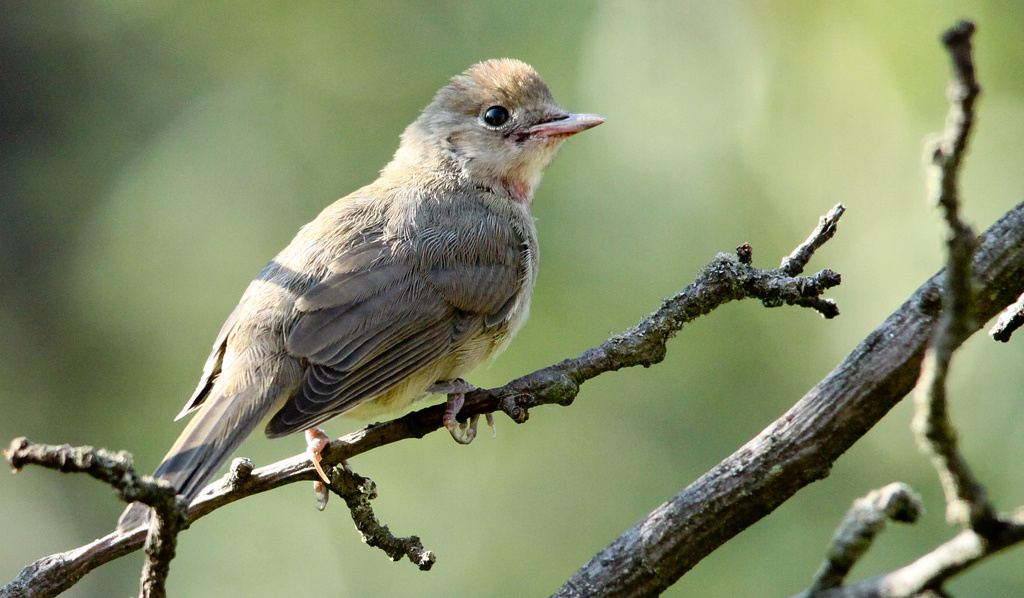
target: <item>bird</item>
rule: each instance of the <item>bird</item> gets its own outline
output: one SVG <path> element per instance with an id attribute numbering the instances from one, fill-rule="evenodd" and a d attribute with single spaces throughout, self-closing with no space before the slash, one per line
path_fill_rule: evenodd
<path id="1" fill-rule="evenodd" d="M 448 394 L 444 423 L 455 440 L 467 444 L 476 434 L 476 420 L 460 424 L 456 419 L 470 385 L 462 377 L 504 350 L 526 319 L 538 269 L 538 238 L 530 205 L 543 173 L 566 138 L 605 122 L 599 115 L 567 113 L 554 99 L 543 79 L 526 63 L 509 58 L 482 61 L 452 78 L 402 134 L 398 149 L 377 180 L 324 208 L 252 281 L 217 336 L 196 389 L 176 419 L 195 413 L 153 475 L 168 482 L 189 502 L 196 497 L 247 436 L 265 420 L 265 435 L 273 439 L 304 430 L 313 463 L 327 481 L 318 461 L 327 437 L 316 426 L 337 415 L 366 419 L 400 411 L 429 394 Z M 149 509 L 135 502 L 122 515 L 118 528 L 124 532 L 144 523 Z"/>

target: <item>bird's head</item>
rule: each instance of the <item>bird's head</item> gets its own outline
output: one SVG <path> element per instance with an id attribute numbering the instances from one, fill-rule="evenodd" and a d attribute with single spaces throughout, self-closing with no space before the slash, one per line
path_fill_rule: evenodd
<path id="1" fill-rule="evenodd" d="M 605 122 L 602 117 L 589 114 L 571 114 L 557 104 L 543 80 L 529 65 L 514 59 L 496 59 L 477 64 L 452 79 L 451 83 L 440 90 L 418 119 L 404 131 L 396 161 L 407 165 L 439 163 L 453 165 L 464 175 L 481 185 L 505 189 L 519 202 L 528 205 L 544 170 L 565 138 Z"/>

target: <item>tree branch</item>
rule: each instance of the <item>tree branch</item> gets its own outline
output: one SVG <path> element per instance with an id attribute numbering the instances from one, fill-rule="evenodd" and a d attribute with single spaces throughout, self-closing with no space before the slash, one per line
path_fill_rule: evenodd
<path id="1" fill-rule="evenodd" d="M 957 250 L 966 253 L 954 266 L 963 270 L 947 276 L 943 271 L 933 277 L 863 342 L 848 358 L 786 413 L 747 444 L 627 531 L 576 573 L 554 596 L 638 596 L 658 594 L 721 544 L 774 509 L 802 487 L 827 475 L 832 463 L 914 387 L 924 352 L 942 308 L 942 288 L 948 279 L 975 281 L 977 290 L 974 304 L 958 305 L 968 316 L 954 321 L 957 328 L 943 340 L 950 352 L 1024 290 L 1024 203 L 1013 209 L 988 230 L 977 246 L 969 229 L 958 230 Z M 954 62 L 957 83 L 951 90 L 955 100 L 945 140 L 935 161 L 941 172 L 938 180 L 942 204 L 948 213 L 956 213 L 956 177 L 973 119 L 972 105 L 977 92 L 969 41 L 974 25 L 961 23 L 943 38 Z"/>
<path id="2" fill-rule="evenodd" d="M 164 480 L 140 475 L 131 467 L 131 457 L 127 452 L 112 453 L 103 449 L 65 445 L 56 446 L 35 444 L 24 438 L 14 439 L 4 454 L 16 472 L 29 464 L 39 465 L 68 473 L 85 473 L 113 487 L 121 499 L 128 503 L 137 501 L 154 508 L 156 523 L 138 534 L 140 542 L 145 530 L 145 560 L 140 585 L 140 598 L 162 598 L 166 595 L 164 587 L 170 563 L 174 555 L 177 534 L 183 522 L 187 505 L 176 494 L 174 487 Z M 43 588 L 54 586 L 58 593 L 81 578 L 89 569 L 82 570 L 72 568 L 68 573 L 72 579 L 62 579 L 58 576 L 47 576 L 40 582 Z M 34 595 L 22 571 L 20 577 L 0 591 L 0 596 L 18 596 Z M 61 554 L 47 558 L 61 562 Z M 42 560 L 29 567 L 38 567 Z"/>
<path id="3" fill-rule="evenodd" d="M 424 571 L 430 570 L 436 559 L 432 552 L 424 550 L 419 537 L 396 538 L 390 532 L 387 526 L 380 523 L 374 514 L 369 502 L 377 496 L 375 483 L 368 478 L 356 474 L 343 465 L 332 469 L 330 490 L 342 497 L 351 512 L 356 527 L 365 543 L 370 546 L 381 548 L 392 560 L 397 562 L 404 556 Z"/>
<path id="4" fill-rule="evenodd" d="M 647 596 L 663 591 L 708 554 L 774 509 L 807 484 L 827 476 L 832 463 L 915 387 L 924 351 L 941 309 L 941 287 L 945 274 L 941 272 L 932 277 L 822 381 L 764 431 L 632 527 L 579 570 L 554 596 L 560 597 Z M 990 227 L 980 238 L 971 264 L 976 296 L 965 338 L 1024 292 L 1024 204 L 1018 204 Z"/>
<path id="5" fill-rule="evenodd" d="M 891 598 L 924 596 L 929 591 L 941 596 L 935 588 L 940 588 L 944 582 L 982 560 L 1004 549 L 1024 541 L 1024 514 L 1017 514 L 1007 520 L 1008 525 L 996 537 L 986 538 L 970 529 L 963 531 L 931 552 L 901 568 L 880 576 L 845 586 L 833 588 L 814 594 L 814 598 Z"/>
<path id="6" fill-rule="evenodd" d="M 648 367 L 664 359 L 667 342 L 688 322 L 728 302 L 755 296 L 767 305 L 806 304 L 830 317 L 838 313 L 833 303 L 820 298 L 820 293 L 840 283 L 840 275 L 828 269 L 809 277 L 788 276 L 783 270 L 760 270 L 750 266 L 752 249 L 743 245 L 737 255 L 720 254 L 701 271 L 696 281 L 672 298 L 665 300 L 660 308 L 636 326 L 575 358 L 566 360 L 513 381 L 501 388 L 468 392 L 459 419 L 503 410 L 519 424 L 527 420 L 530 408 L 547 404 L 571 405 L 582 383 L 602 373 L 639 365 Z M 93 568 L 138 549 L 142 545 L 143 529 L 125 534 L 114 533 L 78 549 L 47 557 L 25 568 L 17 579 L 0 590 L 0 598 L 54 596 L 67 589 Z M 226 477 L 208 486 L 189 508 L 186 525 L 228 503 L 290 483 L 319 479 L 306 453 L 251 472 L 241 462 Z M 429 407 L 385 423 L 374 424 L 332 442 L 321 451 L 323 466 L 337 465 L 358 454 L 407 438 L 419 438 L 442 427 L 443 404 Z M 418 538 L 395 539 L 373 518 L 367 518 L 362 499 L 348 485 L 360 483 L 339 481 L 334 489 L 345 498 L 361 533 L 369 544 L 381 546 L 391 556 L 406 554 L 422 568 L 429 568 L 435 558 L 419 544 Z M 818 228 L 794 255 L 790 269 L 800 271 L 813 252 L 832 235 L 843 208 L 839 205 L 823 218 Z"/>
<path id="7" fill-rule="evenodd" d="M 916 411 L 912 426 L 922 450 L 928 455 L 936 468 L 946 497 L 948 521 L 965 529 L 961 534 L 911 564 L 890 573 L 845 587 L 839 587 L 844 574 L 820 584 L 821 576 L 803 597 L 825 598 L 908 598 L 926 595 L 944 596 L 942 586 L 945 581 L 995 552 L 1024 540 L 1024 516 L 1000 517 L 986 497 L 984 489 L 974 476 L 958 448 L 955 432 L 946 407 L 946 382 L 953 353 L 970 332 L 973 300 L 970 260 L 976 238 L 960 217 L 957 179 L 974 117 L 973 106 L 980 89 L 974 77 L 970 38 L 974 31 L 973 23 L 961 22 L 942 37 L 951 57 L 953 76 L 949 95 L 951 104 L 945 132 L 931 153 L 932 195 L 941 209 L 947 228 L 948 267 L 943 283 L 943 312 L 936 325 L 914 394 Z"/>
<path id="8" fill-rule="evenodd" d="M 809 237 L 788 256 L 782 260 L 779 270 L 789 276 L 797 276 L 801 274 L 816 250 L 833 237 L 837 229 L 837 224 L 839 219 L 845 211 L 845 207 L 841 204 L 837 204 L 829 213 L 819 219 L 819 224 Z"/>

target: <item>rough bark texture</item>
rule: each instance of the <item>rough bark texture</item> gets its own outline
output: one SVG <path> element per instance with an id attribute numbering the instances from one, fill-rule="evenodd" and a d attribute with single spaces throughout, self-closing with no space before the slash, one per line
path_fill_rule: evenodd
<path id="1" fill-rule="evenodd" d="M 755 438 L 631 528 L 579 570 L 554 596 L 562 598 L 650 596 L 659 594 L 720 545 L 775 509 L 802 487 L 828 475 L 832 463 L 915 387 L 924 351 L 941 308 L 941 281 L 944 271 L 932 277 L 824 379 L 787 412 Z M 971 335 L 1024 292 L 1024 204 L 1018 204 L 981 236 L 972 264 L 977 291 Z"/>

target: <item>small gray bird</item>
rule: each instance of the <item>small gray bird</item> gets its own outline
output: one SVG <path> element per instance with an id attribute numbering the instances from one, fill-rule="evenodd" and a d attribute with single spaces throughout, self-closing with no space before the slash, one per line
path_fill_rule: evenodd
<path id="1" fill-rule="evenodd" d="M 449 392 L 445 423 L 455 439 L 467 443 L 475 434 L 475 419 L 469 429 L 455 420 L 469 387 L 460 378 L 505 348 L 525 320 L 537 274 L 538 242 L 530 204 L 543 172 L 565 138 L 605 122 L 600 116 L 568 113 L 556 103 L 544 82 L 531 67 L 514 59 L 480 62 L 450 81 L 402 135 L 399 149 L 376 181 L 331 204 L 255 277 L 217 337 L 196 390 L 178 417 L 197 411 L 154 474 L 172 483 L 187 499 L 193 500 L 244 439 L 270 415 L 265 431 L 271 439 L 305 430 L 316 467 L 326 437 L 314 427 L 339 414 L 366 419 L 402 409 L 430 393 Z M 144 522 L 146 510 L 137 503 L 123 513 L 119 526 L 124 531 Z"/>

